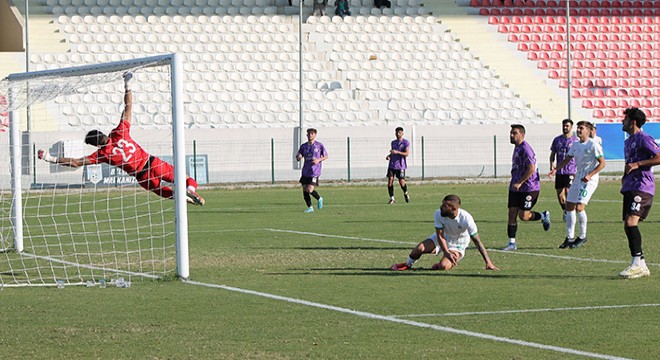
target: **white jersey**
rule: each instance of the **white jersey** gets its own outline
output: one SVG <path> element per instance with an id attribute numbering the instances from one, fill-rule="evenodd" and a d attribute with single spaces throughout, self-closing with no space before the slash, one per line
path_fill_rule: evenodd
<path id="1" fill-rule="evenodd" d="M 599 163 L 597 159 L 604 156 L 602 145 L 590 138 L 584 142 L 576 141 L 569 150 L 568 155 L 572 157 L 576 160 L 576 170 L 575 181 L 577 182 L 597 167 Z M 592 177 L 593 181 L 597 183 L 599 179 L 599 175 L 597 174 Z"/>
<path id="2" fill-rule="evenodd" d="M 463 255 L 470 242 L 471 236 L 476 234 L 478 232 L 476 224 L 471 214 L 462 209 L 458 209 L 458 215 L 454 219 L 447 217 L 443 217 L 439 208 L 435 213 L 435 219 L 434 223 L 436 228 L 443 230 L 443 235 L 447 243 L 449 249 L 458 251 Z M 435 233 L 428 238 L 432 239 L 435 238 L 437 241 L 437 236 Z"/>

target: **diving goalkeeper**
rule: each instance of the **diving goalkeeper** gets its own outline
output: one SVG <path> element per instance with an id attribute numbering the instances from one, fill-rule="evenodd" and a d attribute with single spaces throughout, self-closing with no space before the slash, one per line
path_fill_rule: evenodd
<path id="1" fill-rule="evenodd" d="M 170 183 L 174 183 L 174 167 L 170 164 L 157 157 L 150 155 L 136 142 L 131 138 L 130 133 L 132 106 L 132 95 L 130 84 L 132 73 L 128 72 L 124 74 L 125 93 L 124 98 L 124 109 L 118 126 L 110 132 L 109 136 L 98 130 L 90 130 L 85 137 L 85 143 L 97 147 L 97 151 L 88 156 L 80 158 L 55 157 L 43 150 L 38 150 L 38 158 L 48 162 L 76 168 L 87 165 L 106 163 L 120 168 L 128 174 L 134 176 L 141 187 L 169 200 L 173 198 L 173 191 L 171 187 L 161 185 L 162 180 Z M 195 192 L 199 184 L 192 178 L 186 177 L 187 202 L 196 205 L 205 205 L 205 200 Z"/>

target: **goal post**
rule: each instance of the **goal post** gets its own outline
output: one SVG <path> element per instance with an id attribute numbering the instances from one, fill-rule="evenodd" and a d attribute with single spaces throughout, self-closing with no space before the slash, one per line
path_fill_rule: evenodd
<path id="1" fill-rule="evenodd" d="M 0 104 L 0 112 L 9 112 L 9 164 L 11 176 L 10 187 L 11 201 L 5 192 L 4 185 L 0 184 L 0 217 L 10 207 L 11 235 L 4 229 L 7 224 L 3 222 L 0 234 L 0 256 L 0 286 L 47 286 L 60 285 L 63 280 L 68 284 L 91 284 L 114 274 L 152 278 L 168 277 L 168 271 L 151 270 L 157 268 L 166 268 L 174 261 L 176 277 L 189 279 L 188 226 L 186 192 L 186 175 L 183 90 L 183 70 L 181 56 L 177 54 L 164 55 L 105 63 L 13 74 L 0 81 L 0 94 L 6 98 L 6 105 Z M 83 189 L 72 195 L 72 186 L 67 185 L 65 190 L 51 189 L 34 189 L 23 184 L 24 164 L 21 143 L 21 129 L 19 109 L 69 95 L 83 93 L 91 87 L 106 83 L 117 83 L 126 71 L 138 73 L 149 68 L 163 68 L 168 72 L 171 119 L 171 153 L 167 154 L 174 166 L 173 231 L 168 230 L 168 220 L 159 220 L 169 218 L 167 205 L 159 206 L 157 202 L 170 202 L 135 186 L 120 187 L 89 193 Z M 173 232 L 174 260 L 167 257 L 167 246 L 148 248 L 144 245 L 169 241 Z M 78 209 L 81 213 L 71 217 L 59 214 L 60 209 Z M 159 216 L 143 215 L 154 207 L 163 213 Z M 23 195 L 31 192 L 40 193 L 39 198 L 26 200 Z M 33 212 L 51 206 L 50 215 Z M 51 239 L 63 239 L 68 243 L 46 244 Z M 129 216 L 128 220 L 114 218 L 116 212 Z M 159 224 L 144 224 L 145 219 L 157 219 Z M 43 240 L 34 241 L 29 238 L 35 234 Z M 97 199 L 106 192 L 110 197 L 102 200 Z M 108 214 L 95 214 L 93 209 L 99 209 Z M 57 233 L 68 226 L 67 235 Z M 38 231 L 30 231 L 27 226 L 39 227 Z M 121 223 L 118 230 L 112 223 Z M 112 127 L 117 126 L 119 114 Z M 122 238 L 131 245 L 121 243 Z M 119 210 L 114 203 L 124 207 Z M 144 149 L 151 153 L 148 145 Z"/>

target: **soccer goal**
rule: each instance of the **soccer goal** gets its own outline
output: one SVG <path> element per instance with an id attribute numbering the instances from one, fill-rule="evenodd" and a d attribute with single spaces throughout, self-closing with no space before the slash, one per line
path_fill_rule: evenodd
<path id="1" fill-rule="evenodd" d="M 130 60 L 13 74 L 0 81 L 0 94 L 6 101 L 0 103 L 0 113 L 9 112 L 9 131 L 0 134 L 0 164 L 5 170 L 0 178 L 0 287 L 88 285 L 145 279 L 189 278 L 188 247 L 188 227 L 186 203 L 186 174 L 181 60 L 178 53 Z M 160 197 L 141 188 L 135 179 L 119 169 L 106 164 L 90 165 L 74 169 L 37 160 L 36 149 L 43 149 L 52 155 L 79 158 L 92 154 L 96 149 L 84 143 L 85 133 L 97 129 L 107 134 L 118 125 L 122 112 L 124 88 L 123 75 L 128 71 L 133 72 L 133 115 L 131 135 L 147 152 L 174 165 L 174 201 Z"/>

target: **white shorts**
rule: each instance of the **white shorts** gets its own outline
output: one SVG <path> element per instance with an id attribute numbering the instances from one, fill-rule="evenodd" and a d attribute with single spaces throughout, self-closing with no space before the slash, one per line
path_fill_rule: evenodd
<path id="1" fill-rule="evenodd" d="M 576 178 L 572 185 L 569 189 L 567 196 L 567 201 L 572 203 L 579 204 L 587 204 L 598 186 L 598 181 L 594 181 L 593 179 L 586 183 L 583 182 Z"/>
<path id="2" fill-rule="evenodd" d="M 465 253 L 465 247 L 459 246 L 455 244 L 451 244 L 450 242 L 447 242 L 448 249 L 452 251 L 455 251 L 460 253 L 459 261 L 464 257 Z M 436 233 L 434 233 L 428 237 L 426 238 L 433 241 L 437 248 L 438 246 L 439 248 L 439 241 Z"/>

